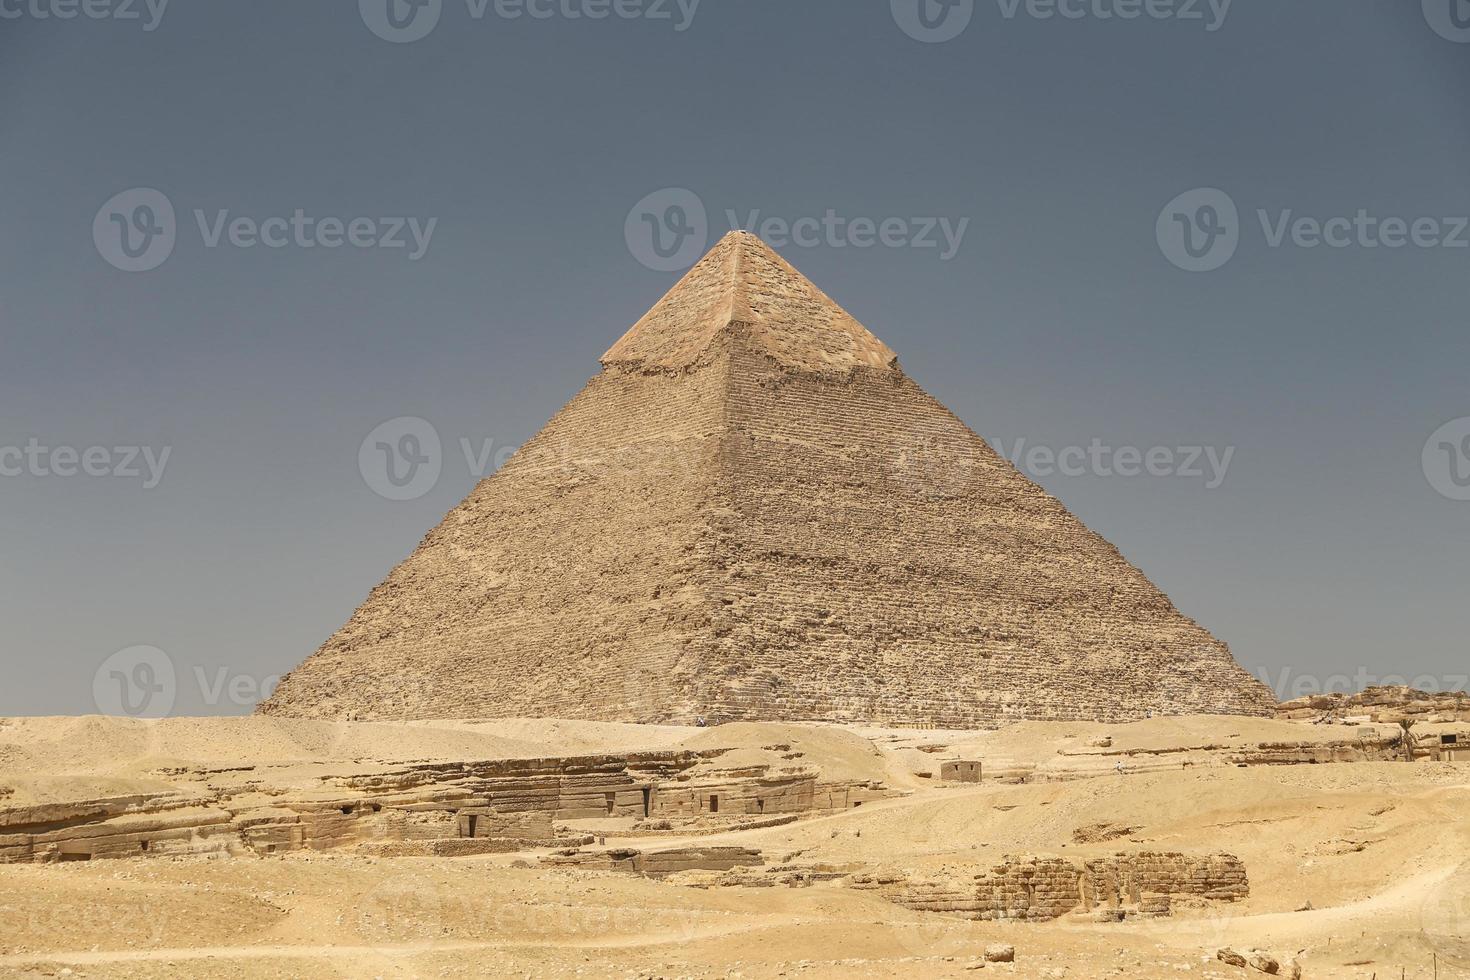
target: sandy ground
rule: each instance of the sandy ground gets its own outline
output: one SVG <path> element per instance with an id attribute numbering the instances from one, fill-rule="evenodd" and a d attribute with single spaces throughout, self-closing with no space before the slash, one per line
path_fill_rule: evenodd
<path id="1" fill-rule="evenodd" d="M 79 718 L 0 721 L 0 807 L 61 798 L 84 787 L 162 786 L 158 771 L 172 764 L 274 766 L 281 775 L 324 759 L 391 761 L 557 755 L 676 747 L 732 749 L 724 759 L 758 758 L 766 745 L 788 744 L 834 779 L 882 779 L 910 795 L 778 827 L 700 838 L 704 843 L 738 843 L 797 861 L 921 871 L 986 869 L 1009 853 L 1087 857 L 1126 848 L 1236 853 L 1250 871 L 1251 897 L 1238 905 L 1180 907 L 1172 918 L 1107 924 L 1069 918 L 1043 924 L 983 923 L 913 912 L 842 885 L 703 888 L 612 873 L 515 867 L 536 855 L 379 859 L 342 852 L 227 859 L 149 859 L 0 867 L 0 976 L 183 977 L 660 977 L 997 976 L 1052 978 L 1264 977 L 1216 962 L 1218 946 L 1257 947 L 1300 958 L 1307 977 L 1434 978 L 1470 977 L 1470 765 L 1370 763 L 1280 767 L 1191 767 L 1022 785 L 945 786 L 921 775 L 938 764 L 934 748 L 1045 765 L 1106 733 L 1117 746 L 1160 747 L 1319 737 L 1322 728 L 1239 718 L 1160 719 L 1127 726 L 1028 724 L 992 733 L 898 732 L 795 725 L 737 725 L 705 730 L 549 721 L 444 722 L 403 725 L 340 725 L 267 719 L 177 719 L 155 722 Z M 989 942 L 1014 944 L 1016 964 L 969 969 Z M 1086 829 L 1103 823 L 1123 836 L 1089 844 Z"/>

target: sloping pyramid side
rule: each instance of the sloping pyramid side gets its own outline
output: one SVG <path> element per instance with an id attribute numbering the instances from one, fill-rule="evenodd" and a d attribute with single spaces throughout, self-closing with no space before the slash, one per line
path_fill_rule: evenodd
<path id="1" fill-rule="evenodd" d="M 1275 703 L 1267 688 L 1238 666 L 1225 646 L 1187 617 L 1112 545 L 1086 527 L 901 372 L 858 372 L 844 379 L 790 373 L 758 352 L 737 350 L 732 356 L 729 449 L 720 457 L 734 512 L 722 524 L 720 563 L 726 575 L 713 635 L 701 660 L 720 665 L 726 679 L 714 717 L 814 718 L 947 727 L 983 727 L 1020 719 L 1131 719 L 1154 713 L 1268 714 Z"/>
<path id="2" fill-rule="evenodd" d="M 297 670 L 286 676 L 262 712 L 321 717 L 393 718 L 529 716 L 654 721 L 669 718 L 693 719 L 704 670 L 690 659 L 694 638 L 709 630 L 713 589 L 708 508 L 716 490 L 727 369 L 715 368 L 688 375 L 609 373 L 597 376 L 498 472 L 478 485 L 369 596 L 347 624 Z"/>

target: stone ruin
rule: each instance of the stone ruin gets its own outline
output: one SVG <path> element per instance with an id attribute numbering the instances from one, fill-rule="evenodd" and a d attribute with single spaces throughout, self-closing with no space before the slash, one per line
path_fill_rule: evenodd
<path id="1" fill-rule="evenodd" d="M 1374 725 L 1394 724 L 1399 730 L 1393 746 L 1393 757 L 1407 761 L 1470 762 L 1470 695 L 1462 691 L 1430 692 L 1402 686 L 1378 686 L 1353 694 L 1337 693 L 1308 696 L 1282 703 L 1276 712 L 1282 720 L 1309 721 L 1317 725 L 1356 726 L 1359 732 L 1369 732 Z"/>
<path id="2" fill-rule="evenodd" d="M 543 866 L 591 870 L 619 871 L 659 878 L 691 870 L 718 871 L 765 864 L 761 851 L 739 846 L 695 846 L 653 851 L 629 848 L 617 848 L 588 853 L 572 850 L 543 859 Z"/>
<path id="3" fill-rule="evenodd" d="M 1026 719 L 1125 721 L 1165 713 L 1270 714 L 1276 701 L 1209 632 L 1185 616 L 1137 569 L 904 374 L 891 350 L 761 241 L 739 231 L 726 237 L 602 357 L 602 371 L 496 474 L 481 483 L 259 709 L 266 714 L 341 719 L 543 717 L 648 723 L 805 720 L 975 729 Z"/>
<path id="4" fill-rule="evenodd" d="M 1470 695 L 1463 691 L 1431 692 L 1400 686 L 1375 686 L 1355 694 L 1337 693 L 1311 695 L 1281 703 L 1274 714 L 1280 719 L 1324 723 L 1356 724 L 1364 722 L 1387 723 L 1408 722 L 1412 725 L 1422 723 L 1470 722 Z"/>
<path id="5" fill-rule="evenodd" d="M 946 760 L 941 763 L 940 778 L 944 781 L 978 783 L 982 781 L 983 773 L 983 765 L 981 761 L 963 760 Z"/>
<path id="6" fill-rule="evenodd" d="M 1183 897 L 1220 902 L 1237 902 L 1249 896 L 1249 881 L 1243 863 L 1232 854 L 1192 856 L 1179 853 L 1132 852 L 1079 861 L 1048 857 L 1010 857 L 988 871 L 968 876 L 954 873 L 922 878 L 898 872 L 862 874 L 853 877 L 854 887 L 875 891 L 889 900 L 914 910 L 945 913 L 978 920 L 1050 921 L 1072 913 L 1088 913 L 1102 921 L 1119 921 L 1126 917 L 1153 917 L 1170 915 L 1174 899 Z"/>
<path id="7" fill-rule="evenodd" d="M 1171 915 L 1176 902 L 1233 903 L 1249 897 L 1249 881 L 1243 862 L 1232 854 L 1194 855 L 1140 851 L 1076 860 L 1055 857 L 1009 856 L 993 868 L 977 873 L 951 868 L 929 873 L 874 869 L 862 864 L 770 863 L 760 850 L 735 845 L 688 845 L 666 849 L 570 847 L 541 859 L 542 867 L 636 874 L 659 879 L 677 876 L 678 883 L 693 887 L 809 887 L 822 882 L 869 892 L 911 910 L 946 914 L 974 920 L 1045 922 L 1074 914 L 1102 922 Z"/>
<path id="8" fill-rule="evenodd" d="M 609 819 L 660 824 L 669 830 L 634 830 L 639 836 L 712 833 L 851 808 L 896 794 L 877 783 L 823 779 L 811 769 L 748 766 L 722 771 L 717 763 L 723 749 L 577 757 L 410 764 L 344 776 L 325 764 L 314 788 L 268 786 L 249 768 L 228 774 L 207 770 L 172 774 L 200 788 L 0 808 L 0 863 L 56 862 L 113 858 L 206 855 L 262 856 L 353 847 L 383 856 L 432 855 L 447 857 L 583 845 L 593 837 L 562 831 L 558 822 Z"/>

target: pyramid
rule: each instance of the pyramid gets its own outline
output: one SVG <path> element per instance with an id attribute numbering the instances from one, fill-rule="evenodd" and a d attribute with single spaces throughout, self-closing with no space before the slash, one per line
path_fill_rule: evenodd
<path id="1" fill-rule="evenodd" d="M 821 720 L 898 726 L 991 727 L 1021 719 L 1122 721 L 1162 713 L 1268 714 L 1276 701 L 1207 631 L 1180 613 L 1146 577 L 905 375 L 892 351 L 755 236 L 735 232 L 725 238 L 602 357 L 602 371 L 497 473 L 479 484 L 311 658 L 285 678 L 260 711 L 278 715 L 373 719 L 540 717 L 679 724 L 741 720 Z"/>

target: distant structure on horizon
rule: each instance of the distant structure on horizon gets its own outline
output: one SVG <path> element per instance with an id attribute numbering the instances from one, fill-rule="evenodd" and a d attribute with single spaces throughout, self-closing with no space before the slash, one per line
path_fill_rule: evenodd
<path id="1" fill-rule="evenodd" d="M 972 728 L 1028 719 L 1121 721 L 1177 712 L 1270 715 L 1277 701 L 1210 633 L 1185 616 L 1138 570 L 905 375 L 892 351 L 759 239 L 739 231 L 727 236 L 602 357 L 602 371 L 497 473 L 479 484 L 370 595 L 347 624 L 283 682 L 259 711 L 276 715 L 370 720 L 533 716 L 648 723 L 797 720 Z"/>

